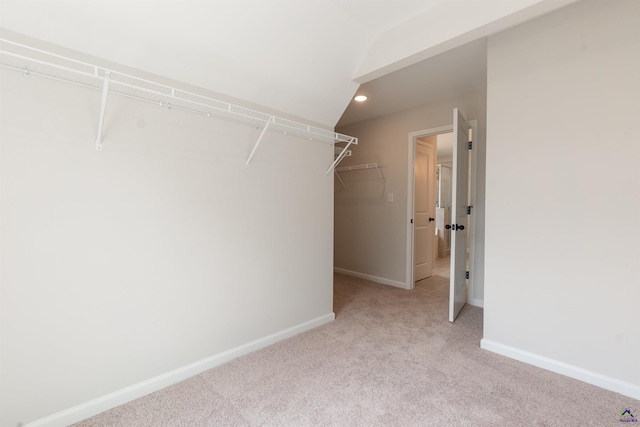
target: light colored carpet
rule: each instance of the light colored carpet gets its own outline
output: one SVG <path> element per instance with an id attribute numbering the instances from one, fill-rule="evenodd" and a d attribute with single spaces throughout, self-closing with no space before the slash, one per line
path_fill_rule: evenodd
<path id="1" fill-rule="evenodd" d="M 447 322 L 448 284 L 447 278 L 437 276 L 418 282 L 415 291 L 405 291 L 342 275 L 335 275 L 335 310 L 337 317 L 334 322 L 233 361 L 180 383 L 84 421 L 76 426 L 439 426 L 607 426 L 620 425 L 618 412 L 627 406 L 640 407 L 639 401 L 481 350 L 479 344 L 482 334 L 482 309 L 466 305 L 455 324 Z"/>

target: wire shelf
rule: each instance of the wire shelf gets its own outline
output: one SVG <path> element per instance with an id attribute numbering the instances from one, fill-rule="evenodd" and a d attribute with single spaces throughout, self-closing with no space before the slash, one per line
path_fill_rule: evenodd
<path id="1" fill-rule="evenodd" d="M 386 181 L 380 170 L 382 168 L 388 165 L 381 165 L 377 163 L 367 163 L 369 164 L 354 165 L 350 166 L 346 166 L 338 168 L 334 168 L 334 173 L 343 187 L 343 190 L 347 188 L 339 173 L 342 172 L 354 171 L 363 170 L 373 169 L 377 170 L 380 179 L 383 184 L 383 186 L 386 190 Z"/>
<path id="2" fill-rule="evenodd" d="M 212 117 L 229 120 L 257 127 L 263 127 L 263 132 L 254 147 L 254 152 L 259 144 L 266 130 L 332 144 L 340 151 L 327 171 L 327 175 L 349 152 L 348 147 L 359 144 L 357 138 L 272 115 L 166 85 L 55 54 L 0 38 L 0 66 L 28 75 L 35 75 L 103 91 L 103 109 L 100 121 L 102 122 L 107 94 L 115 94 L 153 103 L 169 109 L 173 108 Z M 102 150 L 100 130 L 96 143 L 96 149 Z M 252 153 L 247 162 L 251 160 Z"/>

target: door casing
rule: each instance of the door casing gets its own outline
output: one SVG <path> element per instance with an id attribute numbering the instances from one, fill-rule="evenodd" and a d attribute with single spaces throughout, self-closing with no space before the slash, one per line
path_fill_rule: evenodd
<path id="1" fill-rule="evenodd" d="M 406 252 L 407 256 L 406 263 L 406 278 L 405 287 L 410 290 L 415 288 L 413 269 L 414 263 L 414 225 L 412 221 L 414 213 L 414 173 L 415 151 L 417 140 L 424 137 L 453 132 L 453 123 L 448 125 L 421 130 L 409 133 L 408 140 L 407 207 L 406 233 L 407 239 Z M 472 213 L 468 222 L 470 240 L 469 241 L 469 270 L 470 276 L 468 284 L 469 295 L 473 295 L 474 273 L 475 221 L 475 217 Z M 475 183 L 476 157 L 472 153 L 470 176 L 470 198 L 472 205 L 475 199 Z M 478 128 L 476 119 L 468 121 L 471 127 L 474 142 L 477 141 L 477 135 Z"/>

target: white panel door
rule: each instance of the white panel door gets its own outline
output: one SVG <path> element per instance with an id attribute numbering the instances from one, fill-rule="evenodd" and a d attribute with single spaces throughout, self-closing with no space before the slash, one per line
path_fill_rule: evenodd
<path id="1" fill-rule="evenodd" d="M 435 257 L 435 222 L 436 184 L 435 179 L 436 157 L 436 149 L 435 144 L 421 140 L 417 140 L 415 150 L 414 181 L 414 282 L 432 276 Z"/>
<path id="2" fill-rule="evenodd" d="M 453 137 L 452 204 L 451 225 L 451 243 L 450 258 L 451 262 L 450 275 L 449 321 L 453 322 L 466 302 L 467 296 L 466 288 L 467 254 L 467 220 L 469 165 L 469 124 L 456 107 L 454 110 Z"/>

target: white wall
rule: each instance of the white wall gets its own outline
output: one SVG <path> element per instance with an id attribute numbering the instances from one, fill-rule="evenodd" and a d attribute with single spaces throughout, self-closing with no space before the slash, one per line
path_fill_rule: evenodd
<path id="1" fill-rule="evenodd" d="M 337 130 L 359 138 L 359 144 L 353 151 L 353 156 L 342 161 L 341 166 L 374 162 L 389 165 L 381 170 L 388 184 L 385 193 L 375 170 L 343 173 L 342 177 L 347 186 L 346 190 L 338 183 L 335 188 L 335 268 L 369 278 L 379 282 L 401 287 L 406 286 L 406 258 L 411 255 L 406 253 L 408 154 L 408 135 L 412 132 L 453 124 L 453 108 L 460 107 L 468 119 L 478 119 L 480 147 L 484 145 L 485 127 L 485 92 L 481 91 L 450 99 L 440 100 L 420 108 L 342 127 Z M 478 265 L 477 274 L 479 284 L 470 298 L 481 302 L 483 293 L 481 276 L 483 260 L 480 255 L 476 261 Z M 387 203 L 387 193 L 394 193 L 394 203 Z M 482 215 L 484 211 L 481 203 L 476 210 L 476 215 Z M 477 241 L 478 246 L 484 243 L 480 229 Z M 484 181 L 478 184 L 483 191 Z"/>
<path id="2" fill-rule="evenodd" d="M 640 289 L 637 266 L 640 256 L 640 225 L 636 219 L 640 210 L 640 145 L 637 135 L 637 117 L 640 110 L 640 2 L 621 0 L 612 2 L 583 1 L 490 38 L 488 48 L 488 110 L 486 214 L 486 254 L 484 347 L 640 398 L 640 319 L 637 314 Z"/>
<path id="3" fill-rule="evenodd" d="M 104 152 L 94 151 L 101 92 L 0 69 L 1 212 L 1 426 L 31 422 L 154 378 L 282 331 L 332 320 L 333 177 L 324 175 L 333 157 L 331 145 L 269 133 L 247 170 L 244 163 L 261 130 L 116 96 L 109 97 L 105 121 Z"/>

